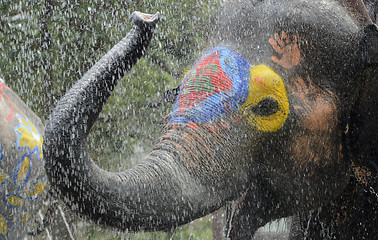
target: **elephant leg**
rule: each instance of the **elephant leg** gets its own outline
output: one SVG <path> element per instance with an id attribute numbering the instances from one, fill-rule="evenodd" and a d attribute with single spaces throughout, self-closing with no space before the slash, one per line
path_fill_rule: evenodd
<path id="1" fill-rule="evenodd" d="M 295 214 L 292 218 L 291 226 L 290 227 L 289 240 L 317 239 L 331 239 L 332 234 L 331 227 L 329 219 L 327 219 L 321 214 L 325 214 L 324 209 L 319 209 L 306 212 L 302 212 Z"/>
<path id="2" fill-rule="evenodd" d="M 252 239 L 253 236 L 258 227 L 253 225 L 249 223 L 251 221 L 249 212 L 252 206 L 251 202 L 246 199 L 247 195 L 249 195 L 247 190 L 239 199 L 229 202 L 226 207 L 226 231 L 225 235 L 227 240 L 246 239 Z"/>
<path id="3" fill-rule="evenodd" d="M 216 211 L 212 214 L 212 226 L 213 240 L 223 240 L 224 238 L 224 221 L 223 214 L 225 211 L 225 210 L 222 206 L 222 208 Z"/>
<path id="4" fill-rule="evenodd" d="M 50 233 L 53 237 L 53 239 L 58 239 L 60 238 L 74 240 L 76 235 L 78 219 L 77 215 L 72 212 L 65 204 L 60 201 L 58 201 L 56 205 L 55 213 L 48 228 L 48 229 Z"/>
<path id="5" fill-rule="evenodd" d="M 289 238 L 291 240 L 308 239 L 348 239 L 352 236 L 356 239 L 374 239 L 378 234 L 378 218 L 376 214 L 378 210 L 378 196 L 377 185 L 375 182 L 375 187 L 369 186 L 369 187 L 360 185 L 354 178 L 350 183 L 347 189 L 341 197 L 329 204 L 315 211 L 304 213 L 300 213 L 293 217 L 293 221 L 291 226 Z"/>
<path id="6" fill-rule="evenodd" d="M 258 229 L 270 221 L 264 216 L 274 215 L 280 205 L 278 199 L 268 187 L 268 183 L 265 182 L 249 188 L 240 198 L 229 203 L 226 210 L 226 239 L 236 240 L 239 239 L 252 239 Z"/>
<path id="7" fill-rule="evenodd" d="M 304 228 L 302 224 L 305 221 L 302 221 L 302 215 L 304 214 L 297 213 L 299 214 L 295 214 L 292 218 L 292 221 L 290 227 L 289 238 L 287 239 L 292 240 L 300 240 L 305 239 L 305 235 L 303 230 Z"/>

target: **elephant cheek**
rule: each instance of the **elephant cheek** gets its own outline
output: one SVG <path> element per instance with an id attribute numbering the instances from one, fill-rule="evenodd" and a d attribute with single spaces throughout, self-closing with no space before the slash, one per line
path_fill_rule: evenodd
<path id="1" fill-rule="evenodd" d="M 298 116 L 303 116 L 300 120 L 300 130 L 295 132 L 292 139 L 290 154 L 293 158 L 295 165 L 301 169 L 311 166 L 323 167 L 332 164 L 339 164 L 342 157 L 341 140 L 342 133 L 341 129 L 338 129 L 338 121 L 336 104 L 333 100 L 318 96 L 310 104 L 309 102 L 301 106 L 295 106 Z"/>

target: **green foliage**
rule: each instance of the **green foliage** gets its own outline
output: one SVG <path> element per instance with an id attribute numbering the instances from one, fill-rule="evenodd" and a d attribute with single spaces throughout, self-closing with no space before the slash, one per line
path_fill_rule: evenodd
<path id="1" fill-rule="evenodd" d="M 180 76 L 187 64 L 191 62 L 200 48 L 206 43 L 207 31 L 207 24 L 217 1 L 161 1 L 81 1 L 75 0 L 67 1 L 47 0 L 43 2 L 34 0 L 30 1 L 21 1 L 17 5 L 13 1 L 1 0 L 0 9 L 0 73 L 12 88 L 16 90 L 21 97 L 26 100 L 29 106 L 45 120 L 55 104 L 60 97 L 72 83 L 79 79 L 92 65 L 125 35 L 131 26 L 128 19 L 131 13 L 136 10 L 153 13 L 159 11 L 161 15 L 161 20 L 146 57 L 151 65 L 154 64 L 160 67 L 159 71 L 163 71 L 175 77 Z M 165 86 L 163 81 L 160 85 Z"/>
<path id="2" fill-rule="evenodd" d="M 10 0 L 0 0 L 0 75 L 41 118 L 45 121 L 58 100 L 73 83 L 79 78 L 130 30 L 129 15 L 136 10 L 149 13 L 160 12 L 161 18 L 152 41 L 145 57 L 137 65 L 121 82 L 109 100 L 92 131 L 89 142 L 92 155 L 101 167 L 115 171 L 120 171 L 135 165 L 151 146 L 160 132 L 162 119 L 172 110 L 171 104 L 157 109 L 149 109 L 147 104 L 168 89 L 175 87 L 180 83 L 184 70 L 189 68 L 207 41 L 211 16 L 220 0 L 205 1 L 197 0 L 174 1 L 170 0 L 144 1 L 118 0 L 105 1 L 101 0 L 88 1 L 78 0 L 63 1 L 59 0 L 21 0 L 17 2 Z M 203 220 L 179 229 L 171 233 L 155 233 L 128 235 L 129 239 L 211 239 L 211 220 Z M 124 239 L 125 233 L 112 232 L 93 226 L 85 228 L 84 240 L 93 235 L 90 239 Z"/>
<path id="3" fill-rule="evenodd" d="M 165 92 L 164 85 L 169 88 L 177 86 L 177 80 L 165 72 L 160 70 L 160 67 L 150 63 L 145 59 L 141 59 L 139 62 L 121 83 L 117 87 L 100 116 L 99 120 L 95 126 L 90 139 L 90 144 L 95 156 L 100 156 L 96 158 L 105 160 L 99 164 L 112 170 L 121 170 L 137 163 L 137 160 L 130 159 L 131 155 L 134 154 L 134 150 L 139 149 L 139 153 L 143 154 L 154 142 L 161 131 L 163 117 L 167 115 L 172 107 L 168 105 L 158 109 L 148 108 L 149 101 L 157 96 L 157 93 Z M 112 158 L 111 162 L 107 161 Z"/>
<path id="4" fill-rule="evenodd" d="M 107 160 L 114 159 L 116 163 L 130 156 L 137 145 L 151 145 L 160 127 L 158 123 L 169 113 L 170 106 L 155 110 L 146 108 L 148 103 L 166 90 L 178 85 L 182 77 L 182 73 L 193 61 L 201 48 L 206 45 L 210 16 L 218 4 L 217 0 L 209 1 L 170 1 L 166 0 L 154 1 L 81 1 L 77 0 L 65 1 L 52 0 L 40 1 L 21 1 L 17 4 L 8 0 L 0 0 L 0 74 L 28 105 L 45 121 L 58 100 L 73 83 L 79 78 L 130 30 L 131 25 L 128 19 L 131 13 L 136 10 L 152 13 L 160 11 L 161 19 L 145 58 L 123 80 L 107 104 L 92 134 L 91 145 L 97 156 L 107 156 Z M 114 166 L 111 160 L 110 165 Z"/>
<path id="5" fill-rule="evenodd" d="M 120 232 L 112 232 L 110 233 L 98 227 L 92 225 L 87 227 L 85 232 L 81 235 L 78 236 L 78 240 L 82 240 L 86 239 L 97 240 L 103 239 L 110 240 L 119 240 L 123 239 L 132 240 L 184 240 L 209 240 L 213 239 L 212 235 L 211 226 L 211 221 L 209 216 L 205 218 L 196 220 L 182 227 L 177 228 L 174 232 L 141 233 L 135 234 Z"/>

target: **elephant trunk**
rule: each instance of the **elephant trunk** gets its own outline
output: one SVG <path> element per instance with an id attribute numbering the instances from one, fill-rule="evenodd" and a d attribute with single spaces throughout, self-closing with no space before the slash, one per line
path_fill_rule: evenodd
<path id="1" fill-rule="evenodd" d="M 216 177 L 224 179 L 226 175 L 235 176 L 240 179 L 246 176 L 231 166 L 224 168 L 228 161 L 220 162 L 216 164 L 211 160 L 206 164 L 199 164 L 210 158 L 215 158 L 216 145 L 224 145 L 223 141 L 229 142 L 224 153 L 231 152 L 233 147 L 232 140 L 223 140 L 215 135 L 210 139 L 197 141 L 196 145 L 189 139 L 205 139 L 200 130 L 196 132 L 188 130 L 182 132 L 182 137 L 171 129 L 167 131 L 154 151 L 150 153 L 144 162 L 122 173 L 107 172 L 99 168 L 90 158 L 86 143 L 86 139 L 91 128 L 116 84 L 144 53 L 150 41 L 158 15 L 153 16 L 139 13 L 133 13 L 132 18 L 134 26 L 130 33 L 85 74 L 59 102 L 52 114 L 46 127 L 43 151 L 46 164 L 45 168 L 52 188 L 59 197 L 75 211 L 97 223 L 121 229 L 127 229 L 135 231 L 144 230 L 169 230 L 173 227 L 190 221 L 213 211 L 220 207 L 225 200 L 238 192 L 242 185 L 232 181 L 225 183 L 232 186 L 224 186 Z M 209 179 L 220 182 L 216 184 L 207 182 L 205 178 L 196 177 L 200 172 Z M 207 144 L 212 151 L 204 151 L 203 147 Z M 227 169 L 228 173 L 222 173 L 223 169 Z M 197 155 L 193 152 L 206 152 Z"/>

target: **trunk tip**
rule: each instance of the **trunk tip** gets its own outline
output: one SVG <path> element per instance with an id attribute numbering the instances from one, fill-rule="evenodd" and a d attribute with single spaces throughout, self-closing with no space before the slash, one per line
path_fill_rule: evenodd
<path id="1" fill-rule="evenodd" d="M 130 18 L 133 23 L 134 24 L 142 28 L 146 26 L 153 27 L 155 26 L 159 19 L 159 15 L 160 13 L 158 12 L 154 14 L 148 14 L 137 11 L 135 11 L 131 14 Z"/>

